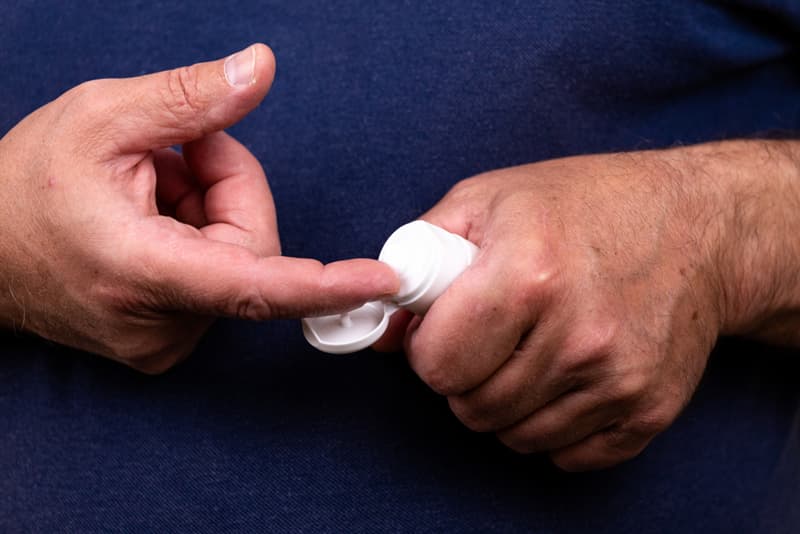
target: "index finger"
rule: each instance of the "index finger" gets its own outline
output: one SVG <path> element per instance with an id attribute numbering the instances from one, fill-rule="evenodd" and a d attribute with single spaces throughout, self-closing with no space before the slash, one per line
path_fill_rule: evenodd
<path id="1" fill-rule="evenodd" d="M 314 260 L 278 256 L 260 257 L 241 247 L 198 237 L 179 237 L 166 240 L 149 240 L 138 262 L 147 264 L 145 286 L 153 289 L 157 305 L 170 309 L 178 309 L 201 315 L 226 316 L 258 320 L 281 318 L 295 318 L 341 312 L 357 307 L 368 301 L 384 298 L 396 292 L 400 282 L 390 267 L 377 261 L 364 259 L 336 262 L 326 265 Z"/>

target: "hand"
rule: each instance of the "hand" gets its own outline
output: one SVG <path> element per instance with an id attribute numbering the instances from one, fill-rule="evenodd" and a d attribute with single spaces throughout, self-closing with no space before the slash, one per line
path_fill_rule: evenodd
<path id="1" fill-rule="evenodd" d="M 323 265 L 316 261 L 281 257 L 273 200 L 261 166 L 247 149 L 221 130 L 240 120 L 265 97 L 274 75 L 274 57 L 265 45 L 255 45 L 230 58 L 132 79 L 98 80 L 82 84 L 30 115 L 0 140 L 2 193 L 0 212 L 0 325 L 29 330 L 49 339 L 110 357 L 147 373 L 162 372 L 189 354 L 214 316 L 221 315 L 258 320 L 339 311 L 394 292 L 399 282 L 387 267 L 367 259 Z M 182 154 L 168 147 L 184 142 Z"/>
<path id="2" fill-rule="evenodd" d="M 800 210 L 782 198 L 798 198 L 797 173 L 780 178 L 764 149 L 751 146 L 708 146 L 667 151 L 570 158 L 493 172 L 461 182 L 423 218 L 471 240 L 482 248 L 474 264 L 437 300 L 423 319 L 399 314 L 376 349 L 396 348 L 403 337 L 410 365 L 432 389 L 448 397 L 451 409 L 464 424 L 475 431 L 494 431 L 507 446 L 524 453 L 548 451 L 557 465 L 569 471 L 607 467 L 636 455 L 677 417 L 695 389 L 719 333 L 755 333 L 768 315 L 767 294 L 786 295 L 782 310 L 798 310 L 800 287 L 776 289 L 775 280 L 797 280 L 790 268 L 778 273 L 771 265 L 793 265 L 790 261 L 774 261 L 773 249 L 798 259 L 796 239 Z M 746 190 L 755 196 L 751 206 L 741 201 Z M 800 342 L 795 321 L 792 340 Z"/>

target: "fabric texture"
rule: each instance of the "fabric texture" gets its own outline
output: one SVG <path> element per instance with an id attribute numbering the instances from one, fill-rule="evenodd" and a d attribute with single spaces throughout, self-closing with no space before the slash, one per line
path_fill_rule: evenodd
<path id="1" fill-rule="evenodd" d="M 493 437 L 466 431 L 438 398 L 413 375 L 401 355 L 360 354 L 341 358 L 317 353 L 304 342 L 298 322 L 249 323 L 220 320 L 189 360 L 162 376 L 147 377 L 101 359 L 8 331 L 0 336 L 0 532 L 78 531 L 505 532 L 707 532 L 798 531 L 798 467 L 798 353 L 735 340 L 721 341 L 698 392 L 686 412 L 637 459 L 610 471 L 571 475 L 559 472 L 540 456 L 521 457 L 502 448 Z M 274 87 L 262 106 L 231 131 L 264 163 L 277 204 L 284 254 L 325 260 L 375 256 L 390 231 L 427 210 L 458 180 L 483 171 L 572 154 L 669 146 L 724 138 L 796 135 L 800 124 L 800 5 L 793 0 L 698 1 L 686 0 L 374 1 L 125 2 L 30 0 L 0 3 L 0 132 L 75 84 L 92 78 L 131 76 L 224 56 L 257 40 L 274 48 L 278 67 Z"/>

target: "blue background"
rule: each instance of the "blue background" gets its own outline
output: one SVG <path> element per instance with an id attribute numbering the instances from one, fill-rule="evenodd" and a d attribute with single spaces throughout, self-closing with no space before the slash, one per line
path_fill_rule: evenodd
<path id="1" fill-rule="evenodd" d="M 465 431 L 439 398 L 412 375 L 401 355 L 326 356 L 307 347 L 297 322 L 252 323 L 220 321 L 190 359 L 161 377 L 145 377 L 116 364 L 22 335 L 0 333 L 0 531 L 247 530 L 327 532 L 388 530 L 581 532 L 796 531 L 800 526 L 800 445 L 796 425 L 798 353 L 735 340 L 723 340 L 692 404 L 680 419 L 637 459 L 609 472 L 569 475 L 555 470 L 544 458 L 519 456 L 502 448 L 493 437 Z M 262 106 L 231 131 L 262 160 L 274 191 L 285 254 L 326 260 L 375 255 L 391 230 L 431 207 L 456 181 L 482 171 L 578 153 L 650 148 L 725 138 L 796 135 L 800 124 L 800 5 L 793 1 L 579 0 L 309 1 L 196 2 L 19 1 L 0 4 L 0 132 L 77 83 L 91 78 L 131 76 L 224 56 L 257 40 L 274 49 L 278 67 L 274 87 Z"/>

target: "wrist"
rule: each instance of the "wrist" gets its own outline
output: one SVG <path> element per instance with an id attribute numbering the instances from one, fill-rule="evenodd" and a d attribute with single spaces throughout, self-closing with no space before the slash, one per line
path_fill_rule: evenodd
<path id="1" fill-rule="evenodd" d="M 0 329 L 16 329 L 20 327 L 22 308 L 18 302 L 17 292 L 13 278 L 9 250 L 11 244 L 0 228 Z M 11 187 L 7 182 L 7 176 L 0 178 L 0 183 L 3 187 L 3 192 L 0 196 L 0 220 L 6 223 L 1 227 L 9 228 L 11 220 L 5 208 L 9 203 Z M 5 163 L 4 152 L 4 138 L 0 138 L 0 160 Z"/>
<path id="2" fill-rule="evenodd" d="M 800 327 L 800 231 L 800 150 L 796 141 L 731 141 L 692 146 L 687 153 L 694 171 L 689 177 L 705 190 L 704 222 L 710 222 L 710 231 L 702 231 L 712 260 L 720 320 L 720 333 L 724 335 L 746 335 L 780 343 L 798 343 Z"/>
<path id="3" fill-rule="evenodd" d="M 12 242 L 12 237 L 0 233 L 0 329 L 8 329 L 21 330 L 26 328 L 26 311 L 28 307 L 27 303 L 29 296 L 27 285 L 21 278 L 17 263 L 19 255 L 14 252 L 15 247 Z M 8 220 L 2 212 L 2 206 L 0 206 L 0 220 Z"/>

